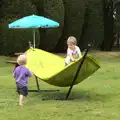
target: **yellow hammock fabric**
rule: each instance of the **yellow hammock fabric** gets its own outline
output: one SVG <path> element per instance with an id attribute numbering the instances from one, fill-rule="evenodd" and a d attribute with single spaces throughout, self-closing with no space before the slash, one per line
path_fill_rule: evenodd
<path id="1" fill-rule="evenodd" d="M 69 65 L 65 67 L 64 64 L 65 58 L 61 57 L 51 53 L 44 51 L 40 49 L 35 48 L 34 50 L 31 48 L 26 51 L 27 55 L 27 63 L 26 67 L 27 67 L 38 77 L 42 80 L 48 83 L 49 84 L 56 86 L 62 87 L 66 87 L 70 86 L 75 75 L 78 67 L 81 61 L 81 58 L 79 59 L 75 62 L 73 62 Z M 76 80 L 75 84 L 77 84 L 79 83 L 91 75 L 100 68 L 99 64 L 98 63 L 91 55 L 87 55 L 83 65 Z"/>

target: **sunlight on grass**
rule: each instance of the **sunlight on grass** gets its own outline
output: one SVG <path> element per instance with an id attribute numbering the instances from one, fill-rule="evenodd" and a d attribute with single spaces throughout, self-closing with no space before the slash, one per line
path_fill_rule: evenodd
<path id="1" fill-rule="evenodd" d="M 26 102 L 24 106 L 18 106 L 18 96 L 16 92 L 15 80 L 12 76 L 12 71 L 14 66 L 9 64 L 6 64 L 5 61 L 11 59 L 11 58 L 1 56 L 0 59 L 0 119 L 3 120 L 20 120 L 24 119 L 29 120 L 38 120 L 36 119 L 45 120 L 80 120 L 78 119 L 85 120 L 119 120 L 120 118 L 120 113 L 119 115 L 120 107 L 120 101 L 119 103 L 120 97 L 120 80 L 119 82 L 120 76 L 120 69 L 119 64 L 120 58 L 119 56 L 109 55 L 101 55 L 93 52 L 90 54 L 92 54 L 99 60 L 101 67 L 98 71 L 88 78 L 79 84 L 74 86 L 72 92 L 69 97 L 74 99 L 72 100 L 64 101 L 54 100 L 54 98 L 64 98 L 67 92 L 68 88 L 61 88 L 53 86 L 43 82 L 44 81 L 39 81 L 40 83 L 40 88 L 43 89 L 58 89 L 61 91 L 55 92 L 49 92 L 33 93 L 29 93 L 28 97 L 27 97 L 25 102 Z M 36 86 L 34 77 L 32 77 L 29 81 L 29 89 L 36 89 Z M 42 98 L 49 98 L 52 100 L 43 101 L 42 102 Z"/>

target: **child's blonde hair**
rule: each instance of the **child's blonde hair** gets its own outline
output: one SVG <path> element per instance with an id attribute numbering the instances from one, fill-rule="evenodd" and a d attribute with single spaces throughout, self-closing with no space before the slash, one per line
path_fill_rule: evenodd
<path id="1" fill-rule="evenodd" d="M 26 55 L 20 55 L 19 57 L 18 55 L 17 62 L 20 66 L 21 65 L 25 65 L 27 60 Z"/>
<path id="2" fill-rule="evenodd" d="M 73 36 L 71 36 L 67 39 L 67 43 L 70 43 L 76 45 L 77 43 L 77 41 L 75 37 Z"/>

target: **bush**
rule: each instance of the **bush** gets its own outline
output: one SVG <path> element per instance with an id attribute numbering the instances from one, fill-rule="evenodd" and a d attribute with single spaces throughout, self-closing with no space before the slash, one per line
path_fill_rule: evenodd
<path id="1" fill-rule="evenodd" d="M 8 8 L 4 9 L 4 11 L 6 15 L 7 16 L 4 16 L 3 20 L 0 24 L 0 39 L 1 37 L 0 42 L 0 54 L 4 54 L 6 55 L 13 54 L 15 52 L 19 52 L 23 51 L 24 52 L 28 47 L 28 41 L 32 41 L 33 39 L 33 37 L 32 30 L 23 29 L 21 30 L 12 29 L 8 29 L 8 24 L 12 22 L 17 19 L 21 18 L 21 17 L 29 15 L 34 14 L 37 12 L 35 6 L 32 5 L 32 3 L 26 0 L 25 2 L 25 0 L 21 0 L 13 1 L 11 0 L 9 4 Z M 36 43 L 38 47 L 39 44 L 40 38 L 38 30 L 35 31 L 37 31 L 36 38 Z"/>
<path id="2" fill-rule="evenodd" d="M 20 30 L 16 29 L 18 30 L 14 29 L 8 29 L 8 23 L 6 22 L 2 23 L 1 22 L 0 26 L 2 29 L 2 31 L 0 35 L 1 40 L 0 43 L 0 54 L 11 55 L 15 53 L 16 52 L 23 52 L 28 49 L 28 43 L 29 41 L 33 41 L 33 35 L 32 30 L 28 29 L 29 30 L 25 29 Z M 40 44 L 39 43 L 39 33 L 36 29 L 36 45 Z"/>
<path id="3" fill-rule="evenodd" d="M 60 24 L 60 27 L 56 28 L 53 28 L 46 30 L 46 34 L 45 39 L 42 43 L 44 48 L 47 48 L 47 50 L 53 50 L 58 42 L 60 37 L 61 36 L 64 22 L 64 6 L 62 0 L 45 0 L 44 7 L 44 15 L 49 18 L 56 21 Z"/>
<path id="4" fill-rule="evenodd" d="M 70 36 L 75 36 L 77 38 L 78 42 L 79 42 L 82 30 L 83 23 L 84 21 L 85 5 L 85 1 L 83 0 L 63 0 L 63 1 L 65 8 L 65 15 L 64 28 L 63 33 L 58 44 L 57 45 L 56 50 L 58 50 L 58 49 L 63 51 L 66 50 L 66 39 Z"/>
<path id="5" fill-rule="evenodd" d="M 85 44 L 82 45 L 85 46 L 86 46 L 87 43 L 91 43 L 95 45 L 93 46 L 100 47 L 101 44 L 103 40 L 104 34 L 104 29 L 103 16 L 104 12 L 103 14 L 103 4 L 102 2 L 104 1 L 98 0 L 87 0 L 87 4 L 86 2 L 88 11 L 88 17 L 89 21 L 88 22 L 88 26 L 84 34 L 82 42 L 83 40 Z"/>

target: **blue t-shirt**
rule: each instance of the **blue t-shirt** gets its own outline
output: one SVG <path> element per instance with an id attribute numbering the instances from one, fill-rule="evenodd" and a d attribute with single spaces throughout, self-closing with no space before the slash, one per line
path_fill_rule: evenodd
<path id="1" fill-rule="evenodd" d="M 29 70 L 29 69 L 22 65 L 20 66 L 19 66 L 14 70 L 13 75 L 15 77 L 17 85 L 18 83 L 20 87 L 28 87 L 28 77 L 31 77 L 32 75 L 32 74 Z"/>

